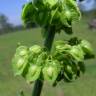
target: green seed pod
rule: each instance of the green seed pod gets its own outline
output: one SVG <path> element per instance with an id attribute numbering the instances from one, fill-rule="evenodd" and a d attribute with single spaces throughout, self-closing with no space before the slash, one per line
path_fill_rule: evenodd
<path id="1" fill-rule="evenodd" d="M 66 52 L 71 49 L 71 46 L 63 41 L 57 41 L 55 45 L 55 50 L 58 52 Z"/>
<path id="2" fill-rule="evenodd" d="M 28 57 L 24 57 L 16 56 L 16 54 L 12 60 L 12 64 L 14 73 L 14 75 L 22 75 L 24 71 L 25 70 L 28 63 Z"/>
<path id="3" fill-rule="evenodd" d="M 72 0 L 62 0 L 58 2 L 61 2 L 62 9 L 61 7 L 62 10 L 60 14 L 60 20 L 63 25 L 67 27 L 71 28 L 71 26 L 72 26 L 70 22 L 75 21 L 80 19 L 81 15 L 76 3 L 77 2 L 75 2 Z M 65 31 L 67 34 L 66 30 Z"/>
<path id="4" fill-rule="evenodd" d="M 93 54 L 93 51 L 91 46 L 89 42 L 85 40 L 82 40 L 80 44 L 85 54 L 90 54 L 88 55 Z"/>
<path id="5" fill-rule="evenodd" d="M 71 66 L 67 65 L 67 68 L 66 68 L 69 73 L 73 73 L 72 68 Z"/>
<path id="6" fill-rule="evenodd" d="M 46 6 L 50 5 L 48 6 L 51 8 L 57 4 L 58 0 L 42 0 L 43 4 Z"/>
<path id="7" fill-rule="evenodd" d="M 67 53 L 71 50 L 71 46 L 63 41 L 58 41 L 57 43 L 56 41 L 55 48 L 55 53 L 54 57 L 58 60 L 60 61 L 64 60 L 64 58 L 70 53 Z"/>
<path id="8" fill-rule="evenodd" d="M 66 9 L 69 9 L 71 13 L 71 18 L 72 18 L 72 20 L 79 20 L 81 18 L 81 14 L 76 2 L 74 0 L 66 0 L 66 5 L 65 6 L 66 6 Z M 67 5 L 67 6 L 66 5 Z"/>
<path id="9" fill-rule="evenodd" d="M 22 11 L 22 20 L 25 25 L 28 24 L 30 24 L 30 27 L 33 23 L 34 21 L 35 23 L 35 18 L 36 20 L 35 16 L 37 12 L 37 11 L 33 4 L 31 3 L 33 2 L 28 2 L 30 3 L 25 4 Z M 30 14 L 30 15 L 29 16 L 29 14 Z"/>
<path id="10" fill-rule="evenodd" d="M 43 66 L 45 63 L 45 61 L 47 57 L 47 53 L 46 52 L 42 52 L 37 58 L 36 61 L 36 65 L 38 65 Z"/>
<path id="11" fill-rule="evenodd" d="M 41 53 L 42 52 L 42 48 L 40 46 L 36 45 L 35 45 L 31 47 L 30 46 L 29 50 L 32 54 L 36 54 L 37 55 Z"/>
<path id="12" fill-rule="evenodd" d="M 60 45 L 56 46 L 56 50 L 61 51 L 62 52 L 63 50 L 63 52 L 71 49 L 71 46 L 67 44 L 63 45 Z"/>
<path id="13" fill-rule="evenodd" d="M 27 56 L 28 56 L 28 52 L 29 52 L 27 47 L 25 46 L 19 46 L 16 50 L 16 54 L 14 54 L 22 57 Z"/>
<path id="14" fill-rule="evenodd" d="M 25 77 L 28 83 L 30 83 L 36 80 L 40 77 L 41 69 L 42 67 L 34 64 L 30 64 L 28 71 Z"/>
<path id="15" fill-rule="evenodd" d="M 29 48 L 29 61 L 32 61 L 33 62 L 35 58 L 36 60 L 39 54 L 40 56 L 41 51 L 42 53 L 42 48 L 40 46 L 36 45 L 35 45 Z"/>
<path id="16" fill-rule="evenodd" d="M 81 47 L 82 46 L 77 45 L 79 46 L 72 46 L 71 50 L 69 51 L 69 55 L 70 53 L 73 57 L 75 59 L 78 61 L 83 61 L 84 59 L 84 53 Z"/>
<path id="17" fill-rule="evenodd" d="M 44 67 L 43 70 L 44 79 L 53 83 L 56 79 L 58 75 L 58 73 L 57 73 L 55 68 L 51 66 L 49 67 Z"/>
<path id="18" fill-rule="evenodd" d="M 64 80 L 70 82 L 76 79 L 77 72 L 76 74 L 73 69 L 73 66 L 70 65 L 66 65 L 64 69 Z"/>
<path id="19" fill-rule="evenodd" d="M 65 57 L 63 61 L 63 65 L 64 79 L 66 81 L 71 81 L 75 79 L 76 79 L 77 75 L 78 68 L 77 70 L 78 67 L 77 64 L 74 59 L 70 57 L 66 57 L 66 59 Z"/>
<path id="20" fill-rule="evenodd" d="M 64 80 L 68 82 L 71 82 L 72 80 L 72 74 L 64 71 Z"/>
<path id="21" fill-rule="evenodd" d="M 57 78 L 58 75 L 60 71 L 60 65 L 58 61 L 51 60 L 53 61 L 47 61 L 45 67 L 44 65 L 43 71 L 44 79 L 51 82 L 52 83 L 54 83 Z"/>

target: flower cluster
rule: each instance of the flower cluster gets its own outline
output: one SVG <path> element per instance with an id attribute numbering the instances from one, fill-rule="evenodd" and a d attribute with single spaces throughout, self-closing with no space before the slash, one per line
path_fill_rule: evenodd
<path id="1" fill-rule="evenodd" d="M 30 24 L 34 22 L 35 23 L 38 25 L 39 25 L 45 29 L 48 30 L 48 27 L 51 26 L 55 26 L 55 31 L 57 32 L 61 32 L 61 30 L 62 30 L 67 33 L 71 34 L 72 32 L 72 21 L 79 20 L 81 15 L 77 6 L 76 1 L 72 0 L 32 0 L 32 2 L 30 2 L 24 5 L 22 13 L 22 19 L 25 25 L 26 24 Z"/>
<path id="2" fill-rule="evenodd" d="M 59 80 L 60 82 L 63 78 L 63 80 L 69 82 L 74 80 L 80 76 L 81 72 L 83 73 L 85 71 L 84 62 L 85 59 L 89 59 L 93 57 L 93 51 L 88 41 L 84 40 L 78 40 L 74 42 L 75 37 L 70 40 L 65 42 L 66 41 L 58 41 L 54 44 L 54 48 L 53 52 L 49 54 L 46 50 L 46 49 L 41 47 L 37 45 L 35 45 L 29 48 L 25 46 L 19 46 L 16 50 L 16 52 L 12 61 L 12 63 L 15 75 L 21 75 L 30 83 L 38 79 L 43 80 L 49 81 L 51 84 L 56 85 Z"/>

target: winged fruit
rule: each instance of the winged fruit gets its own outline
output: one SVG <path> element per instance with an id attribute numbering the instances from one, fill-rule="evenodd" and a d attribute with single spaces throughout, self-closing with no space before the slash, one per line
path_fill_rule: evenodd
<path id="1" fill-rule="evenodd" d="M 44 65 L 43 71 L 44 79 L 51 82 L 52 83 L 55 81 L 60 71 L 60 69 L 59 62 L 54 60 L 50 61 L 47 61 L 45 67 Z"/>
<path id="2" fill-rule="evenodd" d="M 27 82 L 31 83 L 32 82 L 36 80 L 40 77 L 41 69 L 42 67 L 35 64 L 30 64 L 30 66 L 28 70 L 28 74 L 27 72 L 25 79 L 26 77 Z"/>
<path id="3" fill-rule="evenodd" d="M 16 50 L 16 52 L 12 60 L 12 64 L 14 73 L 16 75 L 21 75 L 24 71 L 25 70 L 28 63 L 28 48 L 25 46 L 19 46 Z"/>

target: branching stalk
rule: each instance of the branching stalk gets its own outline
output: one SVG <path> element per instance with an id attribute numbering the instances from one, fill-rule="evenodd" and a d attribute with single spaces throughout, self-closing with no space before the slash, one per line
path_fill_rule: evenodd
<path id="1" fill-rule="evenodd" d="M 48 31 L 48 33 L 45 39 L 44 45 L 48 52 L 50 52 L 52 47 L 52 45 L 55 35 L 55 28 L 54 27 L 50 27 Z M 42 81 L 38 79 L 39 80 L 35 81 L 35 83 L 33 91 L 32 96 L 40 96 L 42 89 L 43 85 L 43 81 Z"/>

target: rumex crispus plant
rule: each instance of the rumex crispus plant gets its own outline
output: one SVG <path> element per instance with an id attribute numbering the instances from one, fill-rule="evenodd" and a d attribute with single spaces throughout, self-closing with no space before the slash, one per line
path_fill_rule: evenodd
<path id="1" fill-rule="evenodd" d="M 89 42 L 85 40 L 81 40 L 76 37 L 69 39 L 71 40 L 65 41 L 60 40 L 55 42 L 53 46 L 53 41 L 56 33 L 60 33 L 63 31 L 67 33 L 68 34 L 72 34 L 72 22 L 76 21 L 80 19 L 81 15 L 75 0 L 31 0 L 33 1 L 29 2 L 23 6 L 22 15 L 23 24 L 26 26 L 26 24 L 30 24 L 30 26 L 33 22 L 35 23 L 42 28 L 42 34 L 44 38 L 45 42 L 44 41 L 44 46 L 34 45 L 30 47 L 20 45 L 16 50 L 16 52 L 12 60 L 12 62 L 14 73 L 15 75 L 19 75 L 23 76 L 26 80 L 27 82 L 31 83 L 35 81 L 35 84 L 32 96 L 40 96 L 44 80 L 48 81 L 49 82 L 54 86 L 56 86 L 59 81 L 63 80 L 67 82 L 70 82 L 80 77 L 81 73 L 84 73 L 85 71 L 84 60 L 89 59 L 94 57 L 93 52 L 93 51 Z M 50 50 L 53 48 L 53 51 Z"/>

